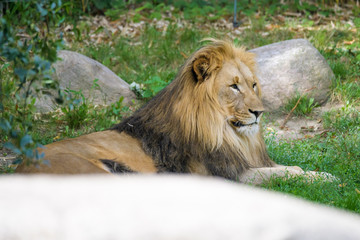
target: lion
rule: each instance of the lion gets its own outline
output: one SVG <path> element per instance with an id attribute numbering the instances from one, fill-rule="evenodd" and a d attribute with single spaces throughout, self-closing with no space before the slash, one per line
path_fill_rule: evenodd
<path id="1" fill-rule="evenodd" d="M 272 175 L 285 176 L 287 171 L 293 174 L 303 174 L 302 168 L 281 166 L 272 161 L 268 155 L 262 134 L 260 122 L 264 109 L 261 99 L 261 90 L 259 81 L 255 73 L 256 67 L 255 54 L 245 51 L 244 47 L 237 47 L 230 42 L 212 39 L 208 39 L 209 43 L 195 52 L 180 69 L 175 79 L 144 106 L 138 110 L 134 114 L 108 130 L 94 133 L 52 143 L 39 150 L 45 154 L 45 158 L 50 163 L 37 166 L 22 164 L 15 171 L 19 173 L 44 173 L 67 174 L 104 173 L 186 173 L 221 177 L 235 181 L 244 182 L 251 182 L 257 184 L 269 179 Z"/>

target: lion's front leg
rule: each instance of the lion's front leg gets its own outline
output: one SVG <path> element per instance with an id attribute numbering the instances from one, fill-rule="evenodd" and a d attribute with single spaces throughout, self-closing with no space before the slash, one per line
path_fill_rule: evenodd
<path id="1" fill-rule="evenodd" d="M 240 182 L 248 184 L 252 184 L 257 185 L 264 183 L 268 181 L 273 177 L 292 177 L 302 175 L 311 182 L 315 180 L 332 181 L 337 180 L 337 178 L 328 173 L 311 171 L 306 172 L 297 166 L 285 166 L 276 164 L 274 167 L 252 168 L 245 171 L 240 178 Z"/>
<path id="2" fill-rule="evenodd" d="M 292 176 L 303 175 L 304 171 L 299 167 L 295 166 L 287 166 L 277 165 L 273 167 L 253 168 L 251 168 L 245 171 L 240 178 L 240 182 L 250 184 L 258 185 L 268 181 L 273 177 L 281 177 Z"/>

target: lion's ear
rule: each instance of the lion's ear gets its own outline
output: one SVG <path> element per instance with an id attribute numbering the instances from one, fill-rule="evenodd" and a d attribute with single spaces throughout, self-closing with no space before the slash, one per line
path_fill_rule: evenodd
<path id="1" fill-rule="evenodd" d="M 206 79 L 208 74 L 208 70 L 210 66 L 210 60 L 206 56 L 202 56 L 194 60 L 193 65 L 193 71 L 198 82 L 202 82 Z"/>

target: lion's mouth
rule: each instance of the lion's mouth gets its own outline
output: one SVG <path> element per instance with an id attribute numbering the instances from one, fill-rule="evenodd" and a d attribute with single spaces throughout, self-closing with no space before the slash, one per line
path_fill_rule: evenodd
<path id="1" fill-rule="evenodd" d="M 233 121 L 231 122 L 234 127 L 240 128 L 241 127 L 255 125 L 259 123 L 255 122 L 248 124 L 244 124 L 239 121 Z"/>

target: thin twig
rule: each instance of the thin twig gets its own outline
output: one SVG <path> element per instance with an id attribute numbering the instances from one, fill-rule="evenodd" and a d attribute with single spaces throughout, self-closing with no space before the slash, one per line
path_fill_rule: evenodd
<path id="1" fill-rule="evenodd" d="M 285 126 L 287 122 L 296 108 L 300 102 L 300 101 L 304 96 L 307 92 L 311 91 L 317 87 L 313 87 L 309 89 L 306 89 L 299 98 L 297 102 L 290 112 L 289 113 L 284 120 L 282 126 L 281 124 L 280 129 L 284 129 Z"/>

